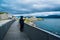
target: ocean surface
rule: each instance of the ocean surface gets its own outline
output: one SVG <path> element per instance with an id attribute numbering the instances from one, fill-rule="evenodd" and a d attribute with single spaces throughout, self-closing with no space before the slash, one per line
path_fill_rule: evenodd
<path id="1" fill-rule="evenodd" d="M 60 18 L 44 18 L 44 20 L 40 21 L 36 21 L 35 23 L 37 27 L 45 30 L 53 33 L 60 36 Z"/>

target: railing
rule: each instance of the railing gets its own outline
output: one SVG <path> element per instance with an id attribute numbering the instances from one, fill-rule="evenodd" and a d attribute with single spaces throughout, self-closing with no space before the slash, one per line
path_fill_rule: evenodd
<path id="1" fill-rule="evenodd" d="M 12 20 L 6 23 L 0 27 L 0 40 L 2 40 L 7 32 L 9 28 L 11 25 L 15 20 Z"/>
<path id="2" fill-rule="evenodd" d="M 55 36 L 50 33 L 48 33 L 36 27 L 33 27 L 27 24 L 25 24 L 24 31 L 28 36 L 30 39 L 31 40 L 60 40 L 60 35 L 59 37 Z"/>

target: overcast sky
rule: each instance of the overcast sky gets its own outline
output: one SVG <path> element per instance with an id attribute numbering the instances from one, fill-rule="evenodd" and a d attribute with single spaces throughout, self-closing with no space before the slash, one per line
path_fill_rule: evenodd
<path id="1" fill-rule="evenodd" d="M 46 15 L 44 16 L 54 14 L 60 15 L 60 0 L 0 0 L 0 11 L 3 11 L 8 12 L 14 14 L 25 14 L 34 15 L 38 15 L 38 14 L 42 16 L 42 15 Z"/>

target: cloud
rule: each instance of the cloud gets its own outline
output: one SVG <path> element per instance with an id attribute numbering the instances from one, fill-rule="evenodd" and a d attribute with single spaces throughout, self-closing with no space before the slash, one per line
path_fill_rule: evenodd
<path id="1" fill-rule="evenodd" d="M 1 1 L 0 6 L 1 8 L 0 9 L 3 10 L 1 9 L 2 7 L 5 8 L 5 11 L 9 10 L 8 11 L 8 12 L 15 13 L 15 12 L 18 13 L 19 11 L 22 12 L 30 12 L 30 13 L 35 12 L 39 12 L 43 11 L 41 12 L 48 11 L 52 11 L 59 10 L 60 12 L 59 7 L 60 9 L 60 0 L 2 0 L 4 1 L 0 0 Z M 56 9 L 55 10 L 55 8 L 56 8 Z M 12 10 L 12 11 L 11 12 L 11 10 Z"/>
<path id="2" fill-rule="evenodd" d="M 60 15 L 60 14 L 59 10 L 58 12 L 40 12 L 28 14 L 15 14 L 12 16 L 43 16 L 54 15 Z"/>
<path id="3" fill-rule="evenodd" d="M 48 8 L 46 7 L 50 8 L 54 8 L 54 6 L 53 5 L 43 4 L 35 4 L 34 3 L 33 8 L 37 9 L 44 8 Z"/>

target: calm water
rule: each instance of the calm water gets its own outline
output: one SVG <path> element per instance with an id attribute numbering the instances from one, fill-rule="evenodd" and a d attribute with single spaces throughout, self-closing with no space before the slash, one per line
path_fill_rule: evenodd
<path id="1" fill-rule="evenodd" d="M 45 19 L 42 21 L 37 21 L 35 22 L 36 26 L 43 29 L 51 32 L 60 36 L 60 19 L 53 19 L 49 18 L 51 19 Z"/>

